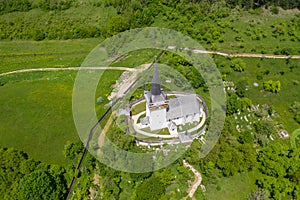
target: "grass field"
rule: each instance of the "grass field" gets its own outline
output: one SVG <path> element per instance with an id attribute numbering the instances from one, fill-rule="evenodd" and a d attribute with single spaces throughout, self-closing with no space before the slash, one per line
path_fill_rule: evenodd
<path id="1" fill-rule="evenodd" d="M 255 172 L 248 172 L 246 173 L 242 173 L 229 177 L 224 177 L 217 180 L 216 184 L 212 185 L 207 185 L 206 188 L 207 189 L 206 193 L 207 199 L 210 199 L 215 200 L 213 199 L 223 200 L 240 199 L 240 200 L 244 199 L 248 199 L 248 195 L 254 190 L 256 189 L 256 186 L 254 185 L 255 181 Z"/>
<path id="2" fill-rule="evenodd" d="M 0 41 L 0 57 L 1 61 L 0 66 L 0 73 L 16 70 L 22 69 L 35 68 L 58 67 L 79 67 L 84 59 L 93 48 L 101 42 L 97 39 L 85 39 L 81 40 L 74 40 L 58 41 L 60 40 L 36 42 L 32 41 Z"/>
<path id="3" fill-rule="evenodd" d="M 13 75 L 7 78 L 11 81 L 0 88 L 0 93 L 5 95 L 0 95 L 0 100 L 1 104 L 0 109 L 0 145 L 4 147 L 14 147 L 23 150 L 36 159 L 49 163 L 67 163 L 63 156 L 62 151 L 67 140 L 74 141 L 78 141 L 79 139 L 74 125 L 72 111 L 72 93 L 74 81 L 77 73 L 73 71 L 60 71 L 58 72 L 35 72 L 24 74 Z M 103 96 L 111 90 L 110 86 L 122 71 L 111 71 L 104 72 L 101 82 L 101 88 L 98 89 L 96 96 Z M 102 104 L 97 105 L 97 110 L 105 112 L 102 108 L 104 104 L 108 102 L 106 98 Z"/>
<path id="4" fill-rule="evenodd" d="M 133 105 L 131 112 L 132 110 L 132 115 L 135 115 L 143 111 L 145 111 L 146 107 L 146 102 L 142 102 L 138 104 L 134 106 Z"/>
<path id="5" fill-rule="evenodd" d="M 149 49 L 140 49 L 142 50 L 130 52 L 129 54 L 111 65 L 112 66 L 132 67 L 138 67 L 143 64 L 148 63 L 152 63 L 156 56 L 157 56 L 160 54 L 161 50 Z"/>
<path id="6" fill-rule="evenodd" d="M 4 147 L 13 147 L 24 151 L 34 158 L 49 163 L 67 163 L 63 156 L 62 151 L 67 140 L 74 141 L 78 141 L 79 139 L 74 125 L 72 113 L 72 90 L 77 71 L 56 71 L 54 72 L 34 72 L 18 74 L 0 77 L 0 83 L 5 85 L 0 87 L 0 92 L 6 95 L 1 95 L 0 100 L 1 104 L 0 109 L 0 129 L 0 145 Z M 3 59 L 0 67 L 0 73 L 21 69 L 36 68 L 59 67 L 79 67 L 81 63 L 90 51 L 99 43 L 98 39 L 86 39 L 82 40 L 52 41 L 32 42 L 34 41 L 22 41 L 0 42 L 0 57 Z M 96 90 L 95 99 L 102 96 L 103 102 L 96 105 L 96 109 L 98 116 L 106 111 L 104 105 L 108 103 L 107 96 L 112 89 L 111 87 L 119 77 L 123 71 L 111 70 L 106 70 L 103 75 Z M 131 65 L 134 60 L 137 66 L 146 62 L 151 62 L 157 53 L 154 51 L 140 51 L 128 56 L 124 61 L 117 63 L 119 67 L 121 63 L 128 67 L 135 67 Z"/>

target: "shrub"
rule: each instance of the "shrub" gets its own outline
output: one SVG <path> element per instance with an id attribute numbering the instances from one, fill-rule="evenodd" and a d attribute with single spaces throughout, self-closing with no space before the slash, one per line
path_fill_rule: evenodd
<path id="1" fill-rule="evenodd" d="M 280 85 L 281 87 L 280 81 L 276 81 L 270 80 L 269 81 L 265 81 L 263 84 L 263 87 L 265 91 L 269 91 L 274 93 L 278 93 L 280 90 Z"/>
<path id="2" fill-rule="evenodd" d="M 233 59 L 231 63 L 230 67 L 233 68 L 234 71 L 242 72 L 246 68 L 246 64 L 242 59 L 238 58 L 237 59 Z"/>
<path id="3" fill-rule="evenodd" d="M 272 14 L 277 14 L 275 15 L 279 14 L 279 8 L 276 6 L 272 6 L 270 11 L 271 11 Z"/>

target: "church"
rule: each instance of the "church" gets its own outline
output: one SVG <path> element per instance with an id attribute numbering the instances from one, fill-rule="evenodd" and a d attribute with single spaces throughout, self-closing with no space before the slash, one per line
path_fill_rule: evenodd
<path id="1" fill-rule="evenodd" d="M 197 94 L 190 94 L 186 95 L 182 94 L 178 97 L 169 99 L 164 91 L 163 91 L 159 77 L 158 68 L 156 62 L 155 65 L 152 83 L 151 89 L 150 91 L 146 90 L 144 91 L 144 95 L 146 102 L 146 117 L 141 119 L 141 124 L 145 127 L 150 127 L 151 131 L 168 128 L 170 132 L 175 131 L 177 132 L 177 126 L 182 125 L 193 122 L 199 122 L 202 115 L 202 107 L 197 99 Z"/>

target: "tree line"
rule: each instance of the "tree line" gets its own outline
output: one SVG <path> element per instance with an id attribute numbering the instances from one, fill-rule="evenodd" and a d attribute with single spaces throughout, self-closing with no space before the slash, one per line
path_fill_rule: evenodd
<path id="1" fill-rule="evenodd" d="M 6 0 L 0 2 L 0 15 L 3 19 L 0 18 L 0 29 L 1 27 L 0 39 L 31 39 L 39 41 L 45 39 L 65 39 L 88 38 L 97 37 L 106 38 L 129 29 L 150 26 L 160 17 L 164 22 L 164 26 L 177 30 L 189 35 L 193 38 L 209 44 L 217 42 L 224 43 L 224 27 L 232 28 L 230 22 L 225 23 L 218 20 L 230 16 L 230 8 L 238 6 L 246 10 L 262 6 L 277 5 L 287 9 L 299 7 L 299 3 L 291 1 L 262 1 L 258 0 L 246 1 L 242 0 L 238 1 L 226 0 L 227 1 L 202 0 L 198 1 L 186 0 L 177 1 L 163 0 L 146 1 L 140 0 L 98 0 L 83 1 L 73 0 L 40 0 L 36 1 L 26 0 Z M 90 15 L 71 15 L 65 11 L 72 9 L 80 12 L 88 8 L 94 10 Z M 259 32 L 249 33 L 255 40 L 265 36 Z M 104 11 L 96 8 L 105 8 L 110 16 L 106 20 Z M 32 14 L 24 14 L 31 10 L 37 10 Z M 15 13 L 15 15 L 6 16 L 5 13 Z M 294 30 L 294 40 L 298 40 Z M 201 26 L 196 24 L 200 22 Z"/>

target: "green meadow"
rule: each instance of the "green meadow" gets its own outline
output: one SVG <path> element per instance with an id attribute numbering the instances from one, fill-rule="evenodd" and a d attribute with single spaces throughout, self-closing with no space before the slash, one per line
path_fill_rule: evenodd
<path id="1" fill-rule="evenodd" d="M 67 163 L 62 152 L 67 141 L 80 141 L 74 124 L 72 112 L 72 94 L 73 86 L 76 76 L 77 71 L 58 71 L 54 72 L 33 72 L 14 75 L 10 75 L 4 78 L 9 82 L 0 87 L 0 99 L 1 103 L 0 110 L 0 146 L 5 147 L 13 147 L 24 151 L 34 158 L 49 163 Z M 110 92 L 110 87 L 123 71 L 106 70 L 101 79 L 101 88 L 99 88 L 94 98 Z M 96 105 L 99 112 L 103 112 L 107 110 L 102 107 L 109 101 L 106 99 L 100 104 Z"/>
<path id="2" fill-rule="evenodd" d="M 22 69 L 35 68 L 60 67 L 79 67 L 84 59 L 93 48 L 100 43 L 100 39 L 79 39 L 77 40 L 55 40 L 38 42 L 34 41 L 0 41 L 0 57 L 1 61 L 0 66 L 0 73 Z"/>
<path id="3" fill-rule="evenodd" d="M 206 186 L 206 190 L 207 199 L 218 199 L 222 200 L 235 199 L 247 199 L 250 192 L 251 193 L 254 189 L 255 191 L 255 175 L 256 175 L 254 171 L 249 172 L 245 173 L 240 173 L 230 177 L 226 177 L 218 178 L 215 182 L 215 184 L 211 184 Z"/>

